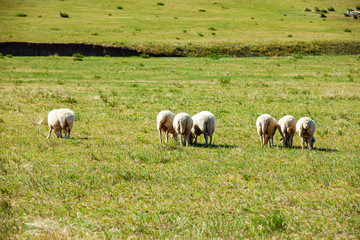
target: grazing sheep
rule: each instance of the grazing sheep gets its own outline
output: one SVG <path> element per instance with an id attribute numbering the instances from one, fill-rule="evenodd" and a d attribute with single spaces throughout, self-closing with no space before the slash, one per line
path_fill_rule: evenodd
<path id="1" fill-rule="evenodd" d="M 68 109 L 55 109 L 51 111 L 50 111 L 48 115 L 48 124 L 50 129 L 49 134 L 46 138 L 50 138 L 51 131 L 54 130 L 54 132 L 58 138 L 62 138 L 62 132 L 60 131 L 64 130 L 65 134 L 64 138 L 69 138 L 71 129 L 74 123 L 75 117 L 75 116 L 74 112 Z"/>
<path id="2" fill-rule="evenodd" d="M 271 116 L 268 114 L 264 114 L 259 117 L 258 118 L 256 122 L 257 130 L 258 133 L 260 137 L 262 147 L 267 144 L 268 141 L 269 143 L 269 147 L 274 146 L 273 141 L 273 135 L 275 134 L 277 127 L 277 123 L 275 119 Z"/>
<path id="3" fill-rule="evenodd" d="M 191 117 L 186 113 L 180 113 L 176 115 L 173 122 L 173 127 L 177 133 L 178 134 L 180 135 L 180 145 L 182 146 L 184 141 L 186 141 L 186 146 L 189 146 L 190 136 L 191 130 L 193 123 L 193 121 Z"/>
<path id="4" fill-rule="evenodd" d="M 286 115 L 288 116 L 285 116 L 278 121 L 278 129 L 282 137 L 280 140 L 283 140 L 283 146 L 286 147 L 292 147 L 293 145 L 293 137 L 295 133 L 295 130 L 296 122 L 294 117 L 290 115 Z"/>
<path id="5" fill-rule="evenodd" d="M 195 145 L 197 142 L 197 136 L 199 136 L 204 133 L 205 143 L 205 147 L 207 147 L 208 145 L 208 137 L 209 135 L 210 139 L 209 145 L 211 145 L 212 141 L 212 136 L 215 130 L 215 116 L 210 112 L 206 111 L 202 111 L 192 117 L 193 121 L 193 125 L 191 130 L 190 141 L 192 144 L 192 139 L 195 138 Z"/>
<path id="6" fill-rule="evenodd" d="M 161 131 L 165 131 L 165 143 L 168 143 L 168 135 L 170 134 L 172 138 L 176 141 L 177 141 L 177 134 L 174 129 L 173 126 L 173 121 L 175 116 L 176 115 L 171 112 L 166 110 L 162 110 L 157 116 L 157 128 L 159 132 L 160 142 L 161 144 L 162 142 L 162 136 Z"/>
<path id="7" fill-rule="evenodd" d="M 302 150 L 303 149 L 305 148 L 305 143 L 306 141 L 306 146 L 310 149 L 312 149 L 315 141 L 314 134 L 316 127 L 315 123 L 311 118 L 307 117 L 304 117 L 299 119 L 296 125 L 296 130 L 298 133 L 301 139 Z"/>

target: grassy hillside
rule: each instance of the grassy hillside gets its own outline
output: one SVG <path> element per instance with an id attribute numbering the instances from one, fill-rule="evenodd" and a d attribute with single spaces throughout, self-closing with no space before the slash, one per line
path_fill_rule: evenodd
<path id="1" fill-rule="evenodd" d="M 226 42 L 236 43 L 240 42 L 258 44 L 264 44 L 275 41 L 305 41 L 324 40 L 335 41 L 354 40 L 358 41 L 360 35 L 359 20 L 344 17 L 343 13 L 349 8 L 355 9 L 358 1 L 319 0 L 315 1 L 292 1 L 264 0 L 239 1 L 235 0 L 211 1 L 188 0 L 180 1 L 134 1 L 126 0 L 120 1 L 74 0 L 31 0 L 27 1 L 15 0 L 0 0 L 0 41 L 60 42 L 93 43 L 112 45 L 141 46 L 155 44 L 185 44 L 189 42 L 202 45 L 219 44 Z M 321 10 L 333 7 L 335 11 L 327 13 L 327 19 L 321 18 L 319 13 L 314 12 L 316 7 Z M 60 12 L 68 14 L 68 18 L 60 17 Z M 310 8 L 312 12 L 304 12 L 305 8 Z M 23 14 L 27 17 L 18 17 Z"/>
<path id="2" fill-rule="evenodd" d="M 359 56 L 221 59 L 197 58 L 86 58 L 82 61 L 75 61 L 71 58 L 49 57 L 36 58 L 18 57 L 0 59 L 0 235 L 0 239 L 113 239 L 133 237 L 184 238 L 334 238 L 355 239 L 360 237 L 360 175 L 359 108 L 360 78 L 359 74 L 360 62 Z M 214 137 L 214 148 L 203 148 L 203 136 L 199 146 L 180 147 L 178 142 L 160 145 L 155 121 L 157 113 L 166 108 L 176 113 L 185 111 L 192 115 L 203 110 L 210 110 L 216 117 L 216 131 Z M 267 112 L 277 119 L 290 113 L 297 119 L 308 115 L 317 123 L 315 151 L 301 150 L 299 137 L 295 137 L 293 149 L 282 149 L 279 133 L 275 135 L 276 148 L 261 148 L 255 125 L 256 117 Z M 47 138 L 46 115 L 52 108 L 66 107 L 75 111 L 76 120 L 70 140 Z"/>

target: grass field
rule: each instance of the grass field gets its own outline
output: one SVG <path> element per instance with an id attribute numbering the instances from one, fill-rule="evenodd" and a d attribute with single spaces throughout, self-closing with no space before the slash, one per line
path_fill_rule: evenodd
<path id="1" fill-rule="evenodd" d="M 129 47 L 140 48 L 156 45 L 196 44 L 208 46 L 209 44 L 238 43 L 266 44 L 270 42 L 283 41 L 304 41 L 325 40 L 329 41 L 348 40 L 358 41 L 360 35 L 359 20 L 344 17 L 344 12 L 349 8 L 355 9 L 359 2 L 350 0 L 318 0 L 314 1 L 300 0 L 295 1 L 263 0 L 239 1 L 235 0 L 213 1 L 188 0 L 180 1 L 132 1 L 128 0 L 118 1 L 79 0 L 75 1 L 67 0 L 31 0 L 27 1 L 17 0 L 0 0 L 0 41 L 58 42 L 93 43 L 112 45 L 124 45 Z M 316 7 L 321 10 L 333 7 L 335 11 L 326 13 L 327 19 L 321 18 L 319 13 L 314 12 Z M 66 13 L 69 17 L 60 17 L 60 13 Z M 304 12 L 305 8 L 309 8 L 312 12 Z"/>
<path id="2" fill-rule="evenodd" d="M 7 57 L 0 59 L 0 239 L 64 239 L 173 238 L 189 239 L 202 238 L 235 238 L 356 239 L 360 237 L 360 140 L 359 96 L 360 92 L 360 56 L 256 58 L 156 58 L 105 58 L 87 57 L 82 61 L 75 61 L 70 57 L 55 57 Z M 156 114 L 164 108 L 176 113 L 185 112 L 193 115 L 203 110 L 210 110 L 216 117 L 216 129 L 213 148 L 203 148 L 204 138 L 200 137 L 200 145 L 186 148 L 173 141 L 160 145 L 156 128 Z M 267 112 L 277 119 L 290 113 L 297 119 L 308 115 L 317 123 L 315 150 L 301 150 L 299 137 L 294 138 L 294 149 L 283 149 L 277 132 L 274 148 L 261 148 L 255 125 L 256 117 Z M 46 116 L 51 109 L 68 107 L 76 113 L 76 119 L 70 140 L 47 138 Z"/>

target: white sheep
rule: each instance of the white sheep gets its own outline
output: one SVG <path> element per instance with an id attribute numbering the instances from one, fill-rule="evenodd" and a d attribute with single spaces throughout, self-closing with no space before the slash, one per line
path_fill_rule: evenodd
<path id="1" fill-rule="evenodd" d="M 205 143 L 205 147 L 207 147 L 208 145 L 208 137 L 209 135 L 210 139 L 209 145 L 211 145 L 212 141 L 212 136 L 215 130 L 215 117 L 211 112 L 207 111 L 202 111 L 192 117 L 193 121 L 193 125 L 191 130 L 190 141 L 191 143 L 193 138 L 195 138 L 195 145 L 197 142 L 197 136 L 199 136 L 204 133 Z"/>
<path id="2" fill-rule="evenodd" d="M 302 150 L 303 149 L 305 148 L 305 143 L 308 148 L 311 149 L 313 148 L 313 145 L 315 141 L 314 134 L 316 127 L 315 123 L 311 118 L 307 117 L 304 117 L 299 119 L 296 125 L 296 130 L 298 133 L 301 139 Z"/>
<path id="3" fill-rule="evenodd" d="M 282 137 L 280 140 L 283 140 L 283 146 L 286 147 L 292 147 L 293 145 L 293 137 L 295 133 L 295 130 L 296 122 L 294 117 L 290 115 L 286 115 L 278 121 L 278 129 Z"/>
<path id="4" fill-rule="evenodd" d="M 162 143 L 162 136 L 161 132 L 164 131 L 165 133 L 165 143 L 168 143 L 168 135 L 170 134 L 172 138 L 176 141 L 177 141 L 177 134 L 173 127 L 173 121 L 175 116 L 176 115 L 171 112 L 166 110 L 162 110 L 157 116 L 157 128 L 159 132 L 160 143 Z"/>
<path id="5" fill-rule="evenodd" d="M 74 112 L 68 109 L 55 109 L 51 111 L 50 111 L 48 115 L 48 124 L 50 129 L 49 134 L 46 138 L 50 138 L 51 131 L 54 130 L 54 132 L 58 138 L 62 138 L 62 132 L 60 131 L 64 130 L 65 134 L 64 138 L 69 138 L 71 129 L 74 123 L 75 117 L 75 116 Z"/>
<path id="6" fill-rule="evenodd" d="M 193 121 L 189 114 L 185 113 L 180 113 L 176 115 L 173 122 L 173 127 L 177 133 L 178 134 L 180 135 L 180 145 L 182 146 L 184 141 L 186 141 L 186 146 L 189 146 L 191 129 L 193 124 Z"/>
<path id="7" fill-rule="evenodd" d="M 269 143 L 269 147 L 274 146 L 273 141 L 273 135 L 275 134 L 277 127 L 277 123 L 275 119 L 271 116 L 268 114 L 264 114 L 260 116 L 259 116 L 256 122 L 257 130 L 258 133 L 260 137 L 262 147 L 267 144 L 268 141 Z"/>

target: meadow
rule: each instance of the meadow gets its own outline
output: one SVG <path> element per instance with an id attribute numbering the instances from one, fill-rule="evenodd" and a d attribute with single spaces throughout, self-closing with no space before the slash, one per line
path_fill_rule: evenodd
<path id="1" fill-rule="evenodd" d="M 0 17 L 0 41 L 52 42 L 71 43 L 92 43 L 119 46 L 125 46 L 137 49 L 164 49 L 178 46 L 191 48 L 192 45 L 201 46 L 215 45 L 220 46 L 230 43 L 240 43 L 262 45 L 277 43 L 303 41 L 307 42 L 318 41 L 328 41 L 332 43 L 339 41 L 358 41 L 360 32 L 358 19 L 344 17 L 344 13 L 348 8 L 356 10 L 360 2 L 349 0 L 317 0 L 313 1 L 301 0 L 294 1 L 264 0 L 239 1 L 235 0 L 209 1 L 196 0 L 172 1 L 150 1 L 146 0 L 132 1 L 128 0 L 118 1 L 79 0 L 75 1 L 67 0 L 31 0 L 27 1 L 15 0 L 1 0 Z M 322 12 L 316 12 L 317 9 L 326 11 L 326 18 L 320 17 Z"/>
<path id="2" fill-rule="evenodd" d="M 360 235 L 360 120 L 359 116 L 360 70 L 360 56 L 333 56 L 253 58 L 131 58 L 86 57 L 79 61 L 71 57 L 0 57 L 0 239 L 108 239 L 131 238 L 166 238 L 197 239 L 201 238 L 304 239 L 358 239 Z M 156 125 L 156 115 L 164 108 L 175 113 L 186 112 L 193 115 L 203 110 L 211 111 L 217 117 L 213 148 L 205 148 L 203 137 L 198 138 L 198 146 L 180 147 L 178 141 L 160 145 Z M 315 150 L 301 150 L 299 136 L 294 137 L 294 149 L 283 148 L 279 133 L 275 135 L 275 148 L 261 147 L 255 124 L 257 117 L 267 112 L 277 120 L 290 113 L 297 119 L 304 116 L 310 116 L 317 123 Z M 77 114 L 70 140 L 47 138 L 48 128 L 46 122 L 47 114 L 52 108 L 71 108 Z"/>

